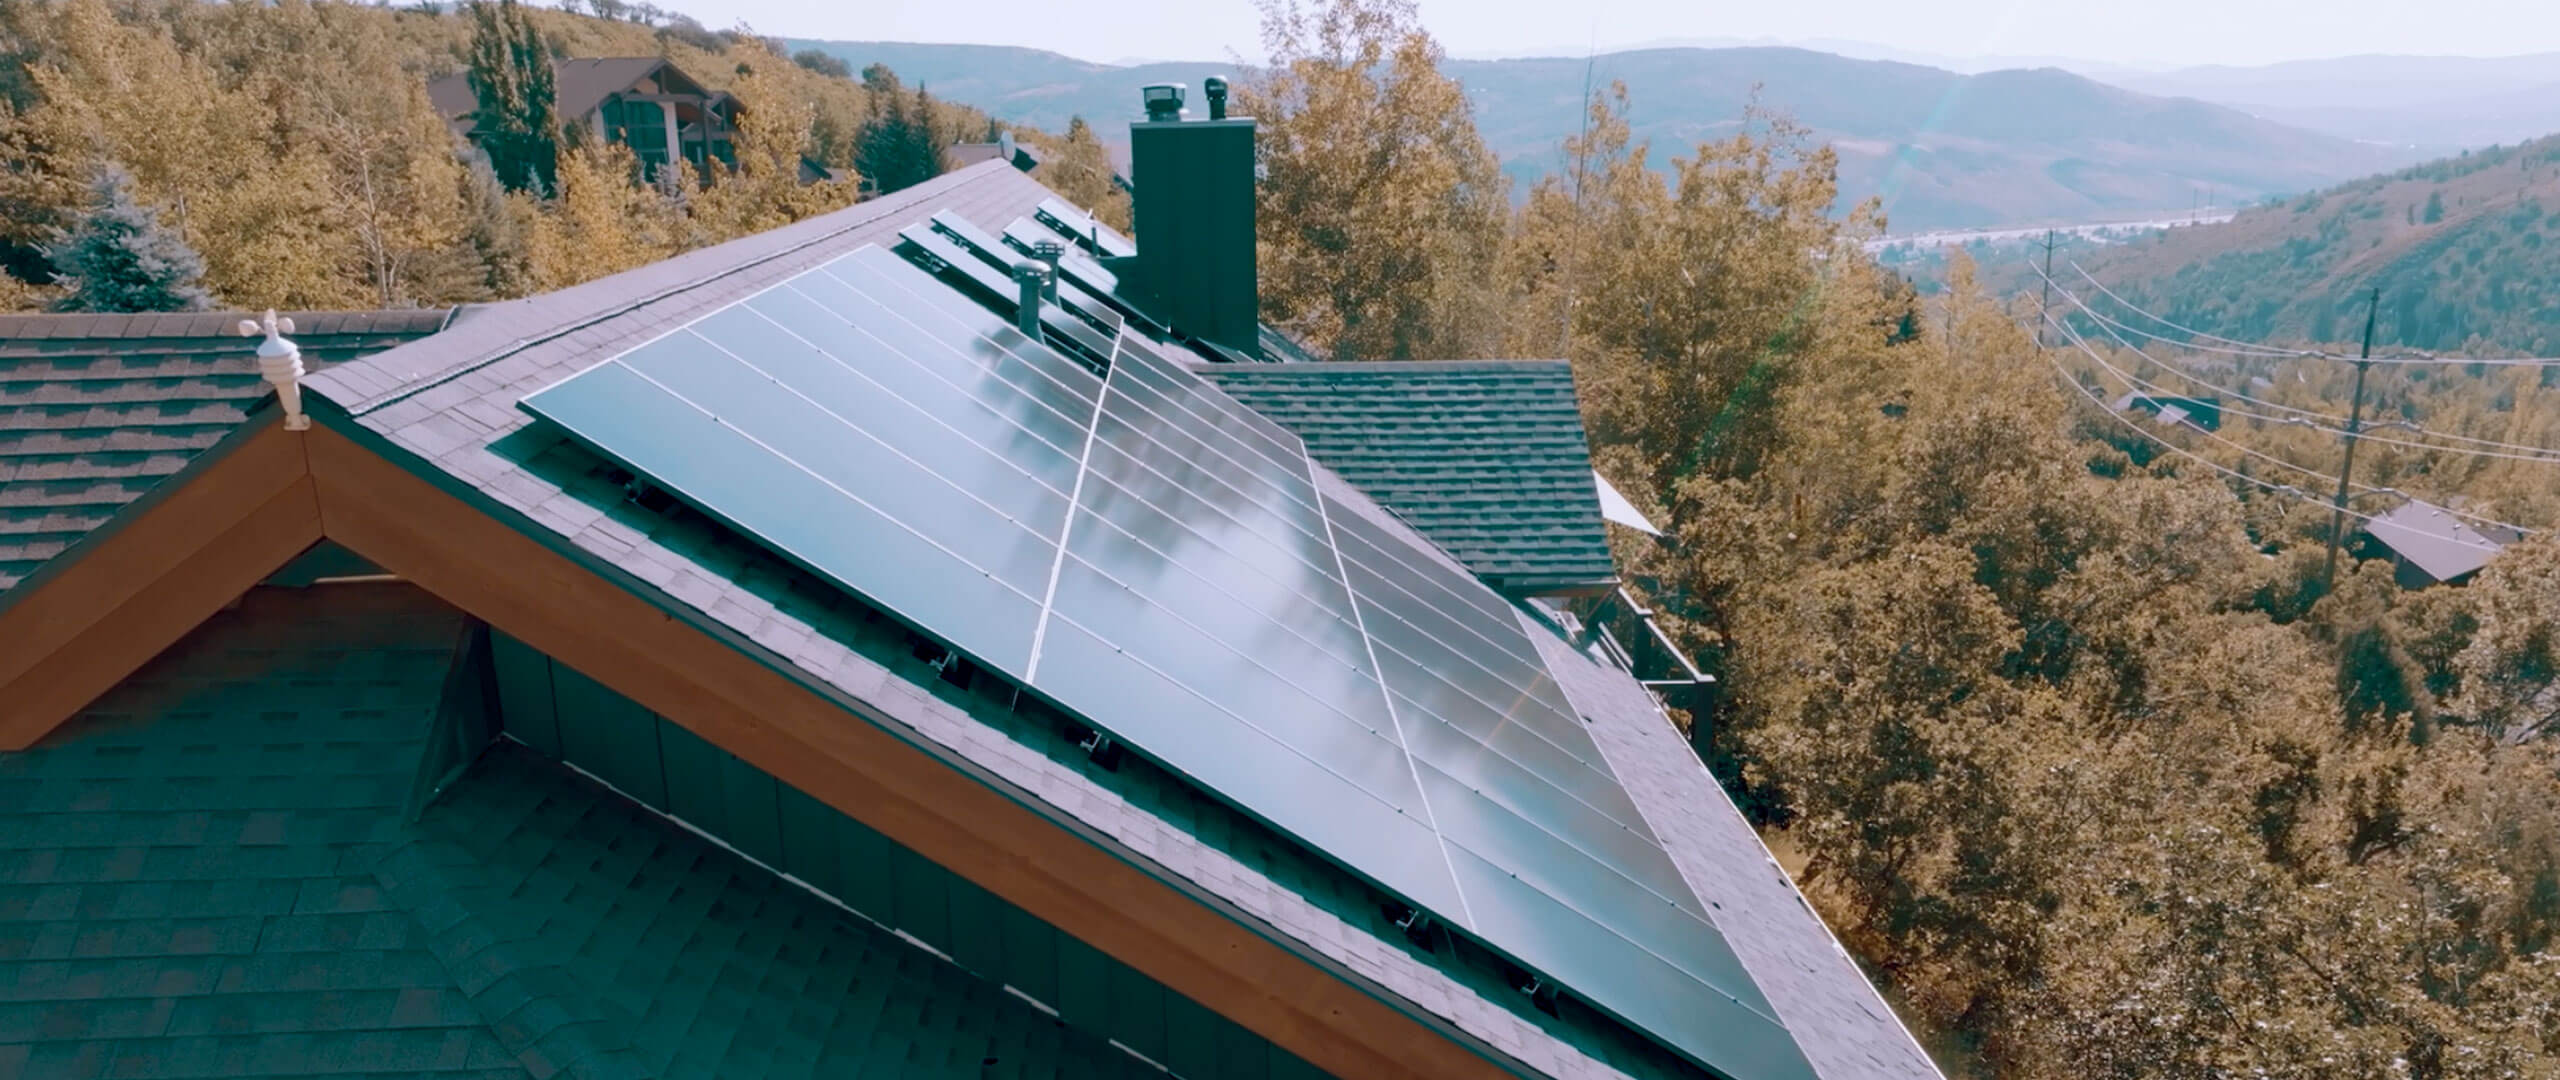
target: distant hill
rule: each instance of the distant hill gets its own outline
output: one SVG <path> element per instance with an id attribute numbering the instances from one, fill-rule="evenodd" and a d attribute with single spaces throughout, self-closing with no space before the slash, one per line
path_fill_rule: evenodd
<path id="1" fill-rule="evenodd" d="M 2101 80 L 2144 93 L 2209 100 L 2285 124 L 2349 138 L 2453 151 L 2518 142 L 2560 132 L 2560 53 L 2488 58 L 2373 55 L 2247 67 L 2198 67 L 2165 72 L 2100 74 Z"/>
<path id="2" fill-rule="evenodd" d="M 2440 160 L 2243 212 L 2230 223 L 2173 230 L 2094 254 L 2081 264 L 2134 303 L 2178 322 L 2226 336 L 2254 340 L 2347 341 L 2359 335 L 2366 291 L 2382 288 L 2377 342 L 2421 349 L 2547 354 L 2560 347 L 2560 135 L 2521 145 Z"/>
<path id="3" fill-rule="evenodd" d="M 1664 48 L 1577 58 L 1449 61 L 1448 68 L 1475 100 L 1479 125 L 1516 180 L 1524 183 L 1559 167 L 1561 139 L 1579 129 L 1583 87 L 1623 79 L 1633 92 L 1635 132 L 1667 156 L 1732 131 L 1757 86 L 1761 102 L 1787 111 L 1842 153 L 1843 208 L 1869 195 L 1883 195 L 1896 233 L 1942 228 L 2089 222 L 2188 208 L 2201 196 L 2225 203 L 2305 190 L 2417 160 L 2414 154 L 2306 132 L 2208 103 L 2151 98 L 2053 68 L 1964 75 L 1914 64 L 1853 59 L 1796 48 Z M 856 67 L 880 61 L 936 93 L 1054 131 L 1080 113 L 1110 137 L 1139 110 L 1136 87 L 1159 80 L 1197 84 L 1210 74 L 1236 74 L 1234 63 L 1163 63 L 1120 68 L 1022 48 L 851 42 L 792 42 L 834 53 Z"/>

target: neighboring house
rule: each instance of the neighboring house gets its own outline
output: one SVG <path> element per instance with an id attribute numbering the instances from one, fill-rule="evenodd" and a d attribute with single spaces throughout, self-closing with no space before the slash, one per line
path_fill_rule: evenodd
<path id="1" fill-rule="evenodd" d="M 1404 519 L 1460 508 L 1456 488 L 1364 491 L 1340 445 L 1301 437 L 1201 374 L 1208 360 L 1290 355 L 1255 319 L 1251 207 L 1250 121 L 1138 124 L 1140 160 L 1189 163 L 1179 200 L 1138 207 L 1150 248 L 1098 227 L 1011 166 L 989 161 L 834 213 L 539 297 L 464 309 L 439 332 L 316 371 L 298 386 L 307 430 L 272 396 L 0 596 L 0 980 L 0 1075 L 938 1076 L 1909 1078 L 1939 1074 L 1637 681 L 1553 599 L 1498 592 L 1523 556 L 1529 582 L 1598 583 L 1596 494 L 1539 489 L 1571 451 L 1519 481 L 1560 538 L 1460 559 Z M 1564 368 L 1491 365 L 1493 379 L 1534 382 L 1543 431 L 1572 392 Z M 148 418 L 62 410 L 26 420 L 67 433 L 149 427 Z M 1044 240 L 1069 244 L 1051 296 L 1023 255 Z"/>
<path id="2" fill-rule="evenodd" d="M 2121 396 L 2112 406 L 2116 412 L 2141 411 L 2149 413 L 2162 425 L 2188 424 L 2204 431 L 2217 431 L 2220 425 L 2221 408 L 2218 398 L 2211 396 L 2194 397 L 2159 394 L 2136 390 Z"/>
<path id="3" fill-rule="evenodd" d="M 1011 132 L 1000 132 L 996 141 L 982 142 L 963 142 L 955 144 L 946 151 L 946 166 L 951 169 L 958 169 L 988 161 L 1006 161 L 1024 173 L 1033 172 L 1041 161 L 1035 148 L 1016 141 Z"/>
<path id="4" fill-rule="evenodd" d="M 2435 584 L 2463 584 L 2506 546 L 2524 539 L 2522 534 L 2506 526 L 2470 523 L 2438 506 L 2413 499 L 2366 522 L 2365 533 L 2393 557 L 2396 581 L 2406 588 L 2421 588 Z"/>
<path id="5" fill-rule="evenodd" d="M 712 160 L 735 166 L 734 139 L 739 102 L 727 92 L 707 89 L 662 57 L 610 57 L 555 60 L 556 109 L 563 122 L 584 127 L 598 139 L 628 146 L 651 176 L 670 162 L 681 159 L 706 174 Z M 478 104 L 464 73 L 452 74 L 429 83 L 429 99 L 461 135 L 476 137 L 470 119 Z M 810 169 L 804 169 L 804 181 L 811 179 Z"/>

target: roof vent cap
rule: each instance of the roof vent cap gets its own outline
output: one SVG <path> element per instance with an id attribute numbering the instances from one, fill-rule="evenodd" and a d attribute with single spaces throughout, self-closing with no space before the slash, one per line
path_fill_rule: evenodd
<path id="1" fill-rule="evenodd" d="M 1224 78 L 1213 76 L 1204 80 L 1203 89 L 1210 111 L 1209 119 L 1214 121 L 1227 119 L 1228 83 Z"/>
<path id="2" fill-rule="evenodd" d="M 1177 121 L 1182 118 L 1187 87 L 1181 83 L 1157 83 L 1142 87 L 1142 97 L 1149 122 Z"/>

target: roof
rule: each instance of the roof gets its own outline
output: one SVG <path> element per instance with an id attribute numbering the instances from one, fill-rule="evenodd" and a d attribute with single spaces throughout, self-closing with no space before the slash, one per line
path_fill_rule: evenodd
<path id="1" fill-rule="evenodd" d="M 0 315 L 0 593 L 4 593 L 173 474 L 233 429 L 267 390 L 257 374 L 253 340 L 236 333 L 243 313 Z M 452 308 L 292 314 L 306 366 L 316 369 L 432 333 L 450 321 Z"/>
<path id="2" fill-rule="evenodd" d="M 513 743 L 498 743 L 419 815 L 409 808 L 434 717 L 464 697 L 445 692 L 465 626 L 461 615 L 408 586 L 257 590 L 33 750 L 0 758 L 0 780 L 12 794 L 0 897 L 0 1074 L 35 1077 L 361 1074 L 379 1077 L 990 1075 L 1025 1077 L 1137 1077 L 1155 1073 L 1102 1039 Z"/>
<path id="3" fill-rule="evenodd" d="M 2505 546 L 2523 538 L 2511 529 L 2494 525 L 2475 525 L 2434 504 L 2412 499 L 2388 512 L 2374 517 L 2365 524 L 2367 533 L 2438 582 L 2455 580 L 2479 570 Z"/>
<path id="4" fill-rule="evenodd" d="M 662 57 L 562 58 L 554 61 L 556 113 L 565 119 L 581 119 L 602 104 L 607 97 L 626 90 L 664 67 L 690 88 L 678 92 L 705 93 L 698 83 Z M 461 121 L 478 107 L 469 85 L 467 73 L 457 72 L 431 81 L 428 85 L 429 101 L 450 121 Z"/>
<path id="5" fill-rule="evenodd" d="M 1616 581 L 1569 363 L 1562 361 L 1504 361 L 1200 365 L 1198 369 L 1234 396 L 1298 434 L 1319 461 L 1389 508 L 1488 582 L 1513 595 L 1568 593 L 1606 587 Z"/>
<path id="6" fill-rule="evenodd" d="M 862 703 L 1034 806 L 1268 935 L 1533 1071 L 1553 1076 L 1622 1076 L 1651 1060 L 1573 1022 L 1540 1015 L 1506 987 L 1421 958 L 1375 926 L 1379 912 L 1341 907 L 1335 893 L 1361 894 L 1336 871 L 1330 883 L 1284 858 L 1291 843 L 1227 846 L 1233 836 L 1268 836 L 1219 804 L 1146 795 L 1115 774 L 1064 769 L 1002 701 L 955 703 L 891 649 L 870 645 L 879 624 L 841 592 L 699 515 L 656 515 L 626 500 L 611 465 L 517 410 L 517 401 L 595 364 L 944 209 L 994 230 L 1054 196 L 1018 172 L 992 161 L 832 214 L 545 296 L 487 307 L 446 333 L 314 377 L 306 384 L 324 423 L 364 433 L 392 460 L 453 486 L 487 512 L 646 595 L 665 610 L 759 650 L 795 680 Z M 1677 861 L 1704 901 L 1720 910 L 1781 895 L 1787 901 L 1749 916 L 1770 941 L 1745 952 L 1744 961 L 1780 1014 L 1837 1044 L 1808 1056 L 1826 1077 L 1935 1075 L 1930 1065 L 1736 817 L 1739 834 L 1708 834 Z M 1593 724 L 1651 730 L 1677 742 L 1663 716 L 1624 674 L 1566 656 L 1624 692 Z M 1319 485 L 1428 558 L 1447 558 L 1329 470 L 1317 469 Z M 1701 768 L 1686 756 L 1691 796 L 1720 798 Z M 1599 517 L 1586 459 L 1577 469 L 1594 531 Z M 1646 814 L 1688 815 L 1693 807 L 1662 802 Z"/>

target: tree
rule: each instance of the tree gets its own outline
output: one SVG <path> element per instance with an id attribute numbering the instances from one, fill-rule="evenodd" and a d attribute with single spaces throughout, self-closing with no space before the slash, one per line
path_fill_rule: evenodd
<path id="1" fill-rule="evenodd" d="M 1490 351 L 1495 300 L 1484 280 L 1498 248 L 1509 201 L 1501 172 L 1476 130 L 1463 88 L 1439 69 L 1442 50 L 1418 22 L 1412 0 L 1324 0 L 1311 12 L 1288 0 L 1267 0 L 1262 27 L 1271 65 L 1239 87 L 1239 110 L 1258 119 L 1263 180 L 1257 187 L 1262 308 L 1265 318 L 1341 359 L 1445 359 Z"/>
<path id="2" fill-rule="evenodd" d="M 842 58 L 815 47 L 799 50 L 791 55 L 792 61 L 800 67 L 823 76 L 839 79 L 851 79 L 853 74 L 847 62 Z"/>
<path id="3" fill-rule="evenodd" d="M 560 119 L 557 115 L 555 75 L 549 51 L 529 14 L 513 0 L 470 0 L 467 7 L 474 28 L 467 52 L 467 79 L 477 104 L 470 118 L 475 132 L 488 152 L 498 176 L 512 190 L 550 190 L 556 179 Z"/>
<path id="4" fill-rule="evenodd" d="M 871 101 L 871 114 L 857 139 L 853 166 L 882 193 L 899 190 L 938 176 L 946 169 L 939 107 L 921 85 L 909 93 L 890 69 L 876 63 L 864 69 L 863 81 Z"/>
<path id="5" fill-rule="evenodd" d="M 2444 216 L 2444 208 L 2440 191 L 2431 190 L 2425 205 L 2422 217 L 2423 223 L 2428 224 L 2440 223 Z"/>
<path id="6" fill-rule="evenodd" d="M 801 164 L 812 155 L 813 108 L 789 100 L 763 76 L 753 76 L 739 84 L 740 111 L 735 142 L 736 168 L 717 167 L 704 193 L 695 201 L 694 215 L 708 234 L 721 238 L 762 231 L 849 204 L 855 192 L 854 184 L 838 181 L 800 183 Z"/>
<path id="7" fill-rule="evenodd" d="M 1071 117 L 1065 136 L 1051 145 L 1033 176 L 1071 203 L 1085 209 L 1116 229 L 1130 230 L 1132 209 L 1127 192 L 1118 185 L 1111 157 L 1082 116 Z"/>
<path id="8" fill-rule="evenodd" d="M 208 306 L 209 298 L 202 285 L 203 261 L 181 238 L 162 226 L 156 213 L 137 199 L 131 175 L 112 163 L 98 168 L 87 212 L 47 252 L 67 292 L 56 305 L 63 311 L 150 312 L 197 310 Z"/>

